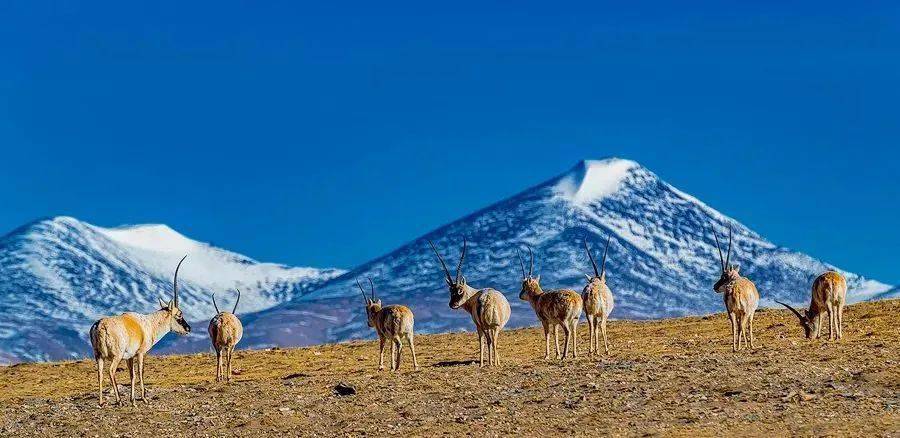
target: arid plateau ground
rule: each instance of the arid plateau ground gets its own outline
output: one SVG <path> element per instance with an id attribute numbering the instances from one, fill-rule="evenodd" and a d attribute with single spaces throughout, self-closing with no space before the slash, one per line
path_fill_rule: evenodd
<path id="1" fill-rule="evenodd" d="M 732 354 L 729 324 L 724 315 L 641 322 L 614 321 L 610 323 L 611 356 L 590 357 L 587 353 L 587 328 L 580 326 L 579 358 L 564 362 L 543 360 L 543 338 L 537 329 L 509 330 L 501 336 L 502 367 L 478 369 L 476 335 L 468 333 L 417 336 L 420 371 L 413 370 L 406 354 L 401 372 L 377 371 L 377 343 L 360 342 L 304 348 L 236 352 L 234 381 L 230 384 L 214 383 L 214 356 L 207 354 L 148 358 L 145 371 L 150 404 L 98 407 L 94 363 L 89 361 L 19 365 L 0 368 L 0 436 L 314 436 L 455 435 L 494 436 L 797 435 L 900 436 L 900 300 L 852 305 L 845 312 L 845 337 L 841 342 L 807 341 L 793 316 L 786 311 L 760 311 L 756 319 L 757 349 Z M 356 388 L 356 395 L 337 395 L 333 389 L 341 381 Z M 121 370 L 118 378 L 122 395 L 127 397 L 127 374 Z"/>

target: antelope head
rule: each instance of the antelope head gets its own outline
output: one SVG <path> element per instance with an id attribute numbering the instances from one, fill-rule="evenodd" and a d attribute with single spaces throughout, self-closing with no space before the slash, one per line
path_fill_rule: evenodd
<path id="1" fill-rule="evenodd" d="M 166 317 L 169 322 L 169 326 L 170 330 L 182 335 L 190 333 L 191 329 L 190 325 L 185 320 L 182 312 L 179 307 L 179 299 L 177 281 L 179 269 L 184 260 L 186 259 L 187 255 L 185 255 L 178 264 L 175 271 L 173 282 L 173 299 L 166 303 L 159 299 L 161 310 L 167 312 Z"/>
<path id="2" fill-rule="evenodd" d="M 357 280 L 357 285 L 362 294 L 365 302 L 366 308 L 368 327 L 375 327 L 375 317 L 382 307 L 382 304 L 381 300 L 376 298 L 374 284 L 371 279 L 367 277 L 371 290 L 371 297 L 368 297 L 358 279 Z"/>
<path id="3" fill-rule="evenodd" d="M 721 273 L 720 274 L 720 278 L 713 286 L 714 291 L 718 293 L 724 293 L 728 291 L 730 287 L 740 276 L 740 266 L 730 264 L 730 257 L 732 250 L 732 230 L 729 226 L 729 238 L 728 245 L 727 254 L 724 258 L 720 246 L 717 232 L 713 231 L 720 262 Z"/>
<path id="4" fill-rule="evenodd" d="M 458 309 L 475 293 L 474 289 L 468 286 L 465 278 L 462 274 L 462 268 L 467 249 L 467 242 L 464 237 L 463 245 L 459 261 L 457 267 L 455 277 L 451 276 L 450 272 L 443 258 L 432 241 L 428 242 L 441 263 L 445 276 L 445 280 L 449 288 L 450 296 L 449 307 L 452 309 Z"/>
<path id="5" fill-rule="evenodd" d="M 801 312 L 787 304 L 776 300 L 776 302 L 790 310 L 798 318 L 800 323 L 804 330 L 806 339 L 812 339 L 818 327 L 818 318 L 814 317 L 808 310 Z"/>
<path id="6" fill-rule="evenodd" d="M 516 250 L 522 271 L 522 288 L 519 297 L 521 300 L 528 301 L 535 295 L 540 295 L 542 292 L 540 285 L 540 276 L 534 276 L 534 255 L 531 247 L 529 245 L 530 265 L 528 271 L 526 271 L 524 262 L 517 248 Z"/>

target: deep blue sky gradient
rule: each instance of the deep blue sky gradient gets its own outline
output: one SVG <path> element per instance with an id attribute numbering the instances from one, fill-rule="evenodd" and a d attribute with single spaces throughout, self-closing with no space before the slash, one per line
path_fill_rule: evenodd
<path id="1" fill-rule="evenodd" d="M 900 283 L 898 269 L 898 104 L 900 97 L 900 7 L 897 2 L 589 2 L 579 5 L 513 2 L 431 5 L 370 2 L 310 5 L 299 2 L 115 2 L 0 2 L 0 234 L 41 216 L 70 215 L 103 226 L 161 221 L 190 236 L 264 260 L 297 265 L 353 267 L 441 225 L 566 171 L 580 159 L 619 156 L 638 161 L 671 183 L 781 244 L 889 283 Z"/>

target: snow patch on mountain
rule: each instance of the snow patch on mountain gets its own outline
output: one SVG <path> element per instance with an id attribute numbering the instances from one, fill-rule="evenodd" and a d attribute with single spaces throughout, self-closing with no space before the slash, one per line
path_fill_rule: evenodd
<path id="1" fill-rule="evenodd" d="M 630 170 L 639 165 L 634 161 L 612 158 L 604 160 L 588 160 L 583 162 L 568 173 L 560 178 L 553 188 L 557 195 L 566 199 L 578 205 L 584 205 L 599 201 L 617 191 Z"/>

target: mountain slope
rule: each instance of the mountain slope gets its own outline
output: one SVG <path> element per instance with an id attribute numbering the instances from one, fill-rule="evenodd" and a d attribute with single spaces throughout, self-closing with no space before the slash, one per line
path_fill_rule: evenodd
<path id="1" fill-rule="evenodd" d="M 455 266 L 463 236 L 469 239 L 469 250 L 463 270 L 471 286 L 497 288 L 505 293 L 513 308 L 510 327 L 537 324 L 532 308 L 517 298 L 521 276 L 515 250 L 526 244 L 535 249 L 537 270 L 546 289 L 565 287 L 581 291 L 591 267 L 581 244 L 585 237 L 600 255 L 606 236 L 613 235 L 607 266 L 609 281 L 617 302 L 612 317 L 641 319 L 709 313 L 723 309 L 722 298 L 710 289 L 718 276 L 718 261 L 710 225 L 724 235 L 733 226 L 735 251 L 732 259 L 759 288 L 763 306 L 774 306 L 773 298 L 800 304 L 808 301 L 810 283 L 819 274 L 832 266 L 808 256 L 775 245 L 751 230 L 659 179 L 655 174 L 631 160 L 611 159 L 581 162 L 565 174 L 441 228 L 323 285 L 313 292 L 245 318 L 251 329 L 244 335 L 247 345 L 299 345 L 375 336 L 367 326 L 355 280 L 372 276 L 385 303 L 403 303 L 413 308 L 418 332 L 437 332 L 474 329 L 467 314 L 447 308 L 448 293 L 438 264 L 426 241 L 432 239 L 443 252 L 449 264 Z M 898 296 L 886 285 L 846 272 L 850 286 L 849 302 Z"/>
<path id="2" fill-rule="evenodd" d="M 97 318 L 127 310 L 147 312 L 159 309 L 157 298 L 168 300 L 171 296 L 173 271 L 179 259 L 189 254 L 179 274 L 182 307 L 189 321 L 207 320 L 214 312 L 209 296 L 213 292 L 219 293 L 219 302 L 226 307 L 233 303 L 235 286 L 243 292 L 239 308 L 245 312 L 259 311 L 290 299 L 343 272 L 335 269 L 292 268 L 274 264 L 260 263 L 241 255 L 188 239 L 165 225 L 143 225 L 108 229 L 91 225 L 69 217 L 57 217 L 28 224 L 0 239 L 0 312 L 0 362 L 71 358 L 87 354 L 90 348 L 86 338 L 87 328 Z M 200 338 L 206 333 L 202 325 L 192 335 Z"/>

